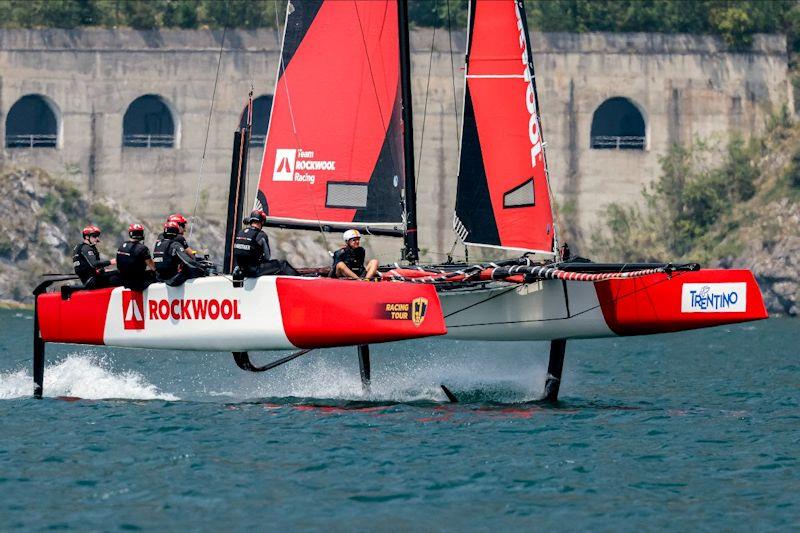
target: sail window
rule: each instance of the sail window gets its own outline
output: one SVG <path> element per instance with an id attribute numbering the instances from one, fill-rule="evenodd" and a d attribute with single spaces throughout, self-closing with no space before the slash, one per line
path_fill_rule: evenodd
<path id="1" fill-rule="evenodd" d="M 529 179 L 529 180 L 509 191 L 505 193 L 504 192 L 503 203 L 504 208 L 526 207 L 535 206 L 534 184 L 533 179 Z"/>
<path id="2" fill-rule="evenodd" d="M 344 182 L 328 182 L 327 186 L 326 207 L 335 208 L 364 208 L 367 206 L 368 188 L 367 184 Z"/>
<path id="3" fill-rule="evenodd" d="M 594 113 L 591 128 L 591 149 L 600 149 L 644 150 L 646 145 L 645 122 L 641 112 L 629 99 L 622 97 L 614 97 L 603 102 Z"/>
<path id="4" fill-rule="evenodd" d="M 6 119 L 5 142 L 6 148 L 57 148 L 59 123 L 58 118 L 58 110 L 54 103 L 42 95 L 26 95 L 19 99 L 10 109 Z"/>
<path id="5" fill-rule="evenodd" d="M 145 95 L 138 98 L 131 103 L 125 113 L 123 121 L 123 146 L 135 148 L 173 148 L 176 143 L 176 129 L 172 111 L 163 98 L 157 95 Z"/>
<path id="6" fill-rule="evenodd" d="M 250 146 L 264 146 L 272 107 L 273 95 L 263 95 L 253 100 L 253 108 L 252 127 L 250 141 Z M 245 107 L 241 116 L 240 127 L 245 127 L 247 118 L 247 108 Z"/>

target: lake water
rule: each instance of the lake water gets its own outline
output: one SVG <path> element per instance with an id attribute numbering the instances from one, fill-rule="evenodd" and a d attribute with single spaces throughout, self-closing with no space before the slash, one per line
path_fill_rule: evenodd
<path id="1" fill-rule="evenodd" d="M 316 351 L 271 372 L 250 375 L 236 368 L 229 354 L 48 346 L 44 400 L 31 400 L 31 312 L 0 311 L 0 529 L 118 530 L 189 528 L 202 531 L 293 528 L 336 530 L 372 529 L 473 530 L 491 529 L 630 530 L 669 528 L 680 530 L 789 530 L 800 525 L 800 320 L 783 319 L 672 335 L 568 342 L 560 405 L 552 407 L 534 403 L 542 389 L 547 360 L 547 343 L 475 343 L 429 340 L 374 346 L 372 394 L 362 396 L 355 349 Z M 438 384 L 447 384 L 463 403 L 446 405 Z M 280 354 L 255 354 L 257 364 Z"/>

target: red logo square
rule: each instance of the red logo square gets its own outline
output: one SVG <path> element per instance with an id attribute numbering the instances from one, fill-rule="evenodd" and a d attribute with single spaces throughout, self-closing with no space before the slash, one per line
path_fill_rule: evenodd
<path id="1" fill-rule="evenodd" d="M 124 330 L 139 330 L 144 329 L 144 313 L 143 292 L 125 290 L 122 294 L 122 305 Z"/>

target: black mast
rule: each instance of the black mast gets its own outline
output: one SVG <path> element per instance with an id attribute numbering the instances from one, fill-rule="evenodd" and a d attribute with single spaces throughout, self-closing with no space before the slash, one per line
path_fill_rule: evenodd
<path id="1" fill-rule="evenodd" d="M 407 0 L 398 0 L 399 45 L 400 52 L 402 112 L 404 131 L 405 194 L 406 228 L 404 238 L 403 258 L 411 263 L 416 263 L 419 259 L 416 206 L 416 190 L 414 160 L 413 125 L 410 68 L 410 56 Z"/>
<path id="2" fill-rule="evenodd" d="M 231 174 L 228 201 L 228 209 L 226 221 L 226 238 L 224 255 L 223 274 L 230 274 L 233 270 L 233 250 L 234 238 L 242 222 L 245 191 L 245 180 L 247 169 L 248 151 L 252 125 L 252 90 L 250 90 L 244 123 L 235 131 L 231 167 Z"/>

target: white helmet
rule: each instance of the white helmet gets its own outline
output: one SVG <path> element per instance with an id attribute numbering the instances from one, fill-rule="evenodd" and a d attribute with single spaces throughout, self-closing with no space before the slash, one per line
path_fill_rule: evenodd
<path id="1" fill-rule="evenodd" d="M 343 237 L 344 242 L 347 242 L 352 239 L 361 237 L 361 235 L 359 231 L 355 229 L 351 229 L 344 232 Z"/>

